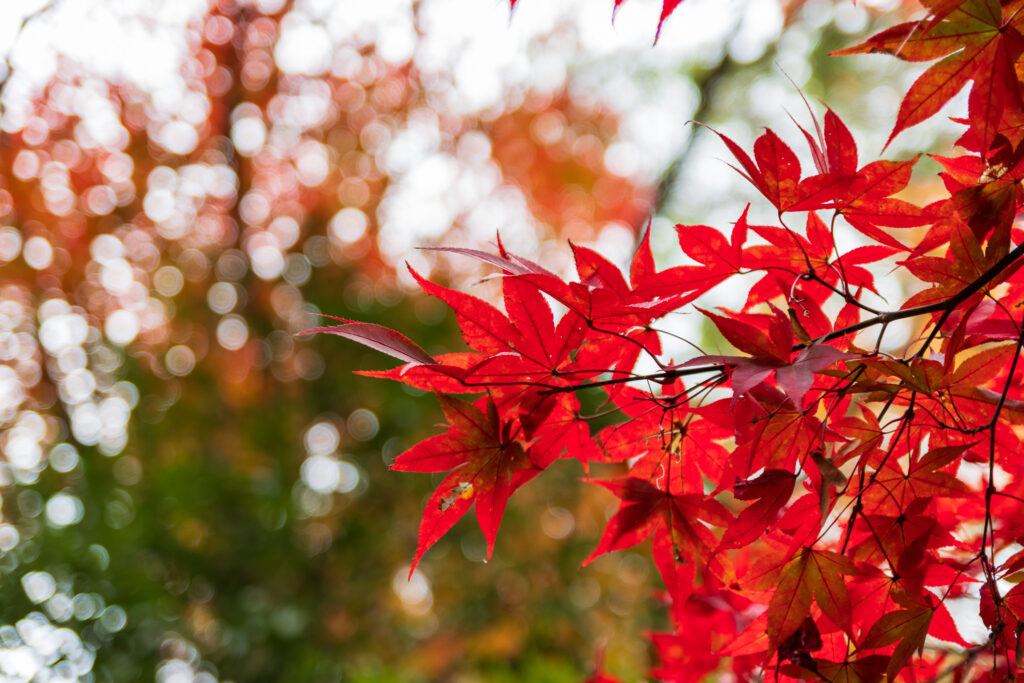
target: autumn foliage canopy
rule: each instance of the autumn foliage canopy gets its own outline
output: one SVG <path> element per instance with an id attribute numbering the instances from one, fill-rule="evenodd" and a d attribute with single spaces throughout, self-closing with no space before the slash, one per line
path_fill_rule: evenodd
<path id="1" fill-rule="evenodd" d="M 692 263 L 658 270 L 647 233 L 640 242 L 626 274 L 592 249 L 570 244 L 578 277 L 568 280 L 497 245 L 493 252 L 447 247 L 448 255 L 483 261 L 500 280 L 503 307 L 415 276 L 424 290 L 452 308 L 469 349 L 432 356 L 400 333 L 372 323 L 347 321 L 314 330 L 354 340 L 405 362 L 393 370 L 367 373 L 436 393 L 448 427 L 397 457 L 393 470 L 446 474 L 424 510 L 414 563 L 471 509 L 492 550 L 509 497 L 545 469 L 575 458 L 589 472 L 622 462 L 621 477 L 587 479 L 621 501 L 587 561 L 649 540 L 675 631 L 650 635 L 659 660 L 650 675 L 665 681 L 694 681 L 731 672 L 739 677 L 841 681 L 914 680 L 1006 680 L 1024 667 L 1024 465 L 1020 456 L 1024 406 L 1021 371 L 1024 235 L 1015 225 L 1024 174 L 1024 2 L 1017 0 L 923 0 L 925 14 L 834 54 L 886 53 L 902 60 L 931 63 L 905 94 L 889 139 L 937 114 L 965 86 L 970 93 L 955 154 L 933 157 L 943 167 L 944 196 L 924 206 L 902 199 L 919 158 L 865 160 L 848 128 L 831 109 L 804 126 L 802 140 L 784 140 L 769 129 L 748 148 L 719 134 L 738 170 L 778 212 L 775 225 L 754 225 L 744 211 L 730 228 L 677 225 L 679 247 Z M 659 320 L 680 311 L 705 316 L 736 353 L 666 357 Z M 750 289 L 742 310 L 708 310 L 696 300 L 720 285 Z M 879 273 L 917 283 L 910 298 L 880 308 L 873 294 Z M 971 606 L 989 632 L 981 642 L 965 641 L 950 610 L 952 604 Z M 910 325 L 912 342 L 893 352 L 886 332 Z M 802 167 L 792 147 L 807 144 L 814 166 Z M 666 0 L 663 19 L 678 3 Z"/>

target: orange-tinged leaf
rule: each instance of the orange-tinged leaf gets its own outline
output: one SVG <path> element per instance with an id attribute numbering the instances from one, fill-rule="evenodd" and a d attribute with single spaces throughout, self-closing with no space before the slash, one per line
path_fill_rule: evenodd
<path id="1" fill-rule="evenodd" d="M 915 636 L 922 631 L 927 633 L 927 626 L 931 619 L 932 609 L 925 607 L 913 607 L 884 614 L 881 619 L 873 625 L 860 644 L 862 649 L 873 649 L 887 646 L 909 636 Z"/>
<path id="2" fill-rule="evenodd" d="M 877 34 L 860 44 L 829 53 L 833 56 L 843 56 L 857 54 L 880 53 L 889 54 L 911 62 L 931 61 L 945 56 L 961 48 L 965 35 L 971 35 L 973 26 L 958 30 L 953 22 L 946 22 L 935 25 L 925 21 L 912 21 L 896 25 Z"/>
<path id="3" fill-rule="evenodd" d="M 826 616 L 834 623 L 848 633 L 852 633 L 851 608 L 850 598 L 842 575 L 849 575 L 855 573 L 854 565 L 845 557 L 830 551 L 808 551 L 808 578 L 812 585 L 816 602 Z"/>
<path id="4" fill-rule="evenodd" d="M 1003 603 L 1018 620 L 1024 621 L 1024 583 L 1018 583 L 1014 587 L 1009 590 L 1003 598 Z"/>
<path id="5" fill-rule="evenodd" d="M 804 552 L 791 560 L 782 571 L 778 581 L 778 586 L 768 606 L 767 619 L 767 631 L 770 649 L 777 649 L 781 643 L 800 627 L 807 615 L 813 600 L 813 589 L 808 575 L 809 571 L 808 553 Z"/>
<path id="6" fill-rule="evenodd" d="M 779 578 L 777 588 L 769 604 L 767 622 L 767 631 L 771 648 L 776 648 L 803 624 L 813 599 L 829 619 L 848 632 L 852 631 L 849 593 L 842 575 L 855 573 L 854 567 L 848 559 L 836 553 L 806 548 L 786 565 Z"/>
<path id="7" fill-rule="evenodd" d="M 949 385 L 960 384 L 965 384 L 973 386 L 982 386 L 997 376 L 1007 365 L 1014 354 L 1015 345 L 1010 344 L 986 349 L 973 355 L 958 363 L 949 381 Z"/>
<path id="8" fill-rule="evenodd" d="M 861 649 L 871 649 L 884 647 L 900 641 L 892 655 L 887 670 L 887 675 L 890 680 L 894 680 L 897 674 L 901 671 L 915 651 L 920 652 L 923 648 L 934 610 L 927 607 L 913 607 L 885 614 L 872 627 L 860 645 Z"/>
<path id="9" fill-rule="evenodd" d="M 879 33 L 861 44 L 833 54 L 852 54 L 860 52 L 886 52 L 913 61 L 941 60 L 925 71 L 913 84 L 902 102 L 895 126 L 887 144 L 901 131 L 931 117 L 970 81 L 974 81 L 968 104 L 973 134 L 985 151 L 999 132 L 1007 107 L 1018 113 L 1024 108 L 1015 67 L 1024 49 L 1024 39 L 1019 30 L 1024 20 L 1012 3 L 1001 3 L 997 0 L 964 0 L 960 2 L 943 2 L 940 10 L 929 20 L 902 24 Z"/>

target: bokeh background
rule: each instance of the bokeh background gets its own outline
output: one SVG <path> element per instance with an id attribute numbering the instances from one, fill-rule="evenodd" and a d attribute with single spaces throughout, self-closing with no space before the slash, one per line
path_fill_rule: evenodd
<path id="1" fill-rule="evenodd" d="M 769 124 L 799 148 L 792 117 L 810 125 L 799 87 L 820 116 L 822 97 L 851 125 L 865 154 L 879 152 L 910 74 L 892 59 L 826 57 L 904 10 L 892 0 L 686 0 L 652 44 L 660 7 L 655 0 L 628 0 L 613 19 L 609 0 L 520 0 L 514 13 L 500 0 L 138 0 L 27 0 L 0 6 L 0 673 L 1 681 L 458 681 L 582 681 L 603 649 L 607 670 L 628 680 L 642 679 L 650 664 L 644 630 L 665 628 L 654 569 L 642 550 L 609 555 L 581 570 L 615 502 L 586 484 L 576 462 L 551 468 L 513 498 L 489 564 L 482 536 L 470 519 L 454 527 L 407 580 L 422 504 L 433 488 L 430 476 L 388 473 L 387 464 L 443 421 L 434 399 L 352 371 L 390 367 L 391 361 L 337 338 L 296 337 L 324 312 L 399 328 L 433 353 L 463 348 L 453 319 L 439 302 L 416 293 L 406 267 L 484 297 L 494 294 L 478 266 L 414 247 L 440 245 L 486 247 L 499 231 L 507 248 L 568 273 L 566 240 L 591 245 L 624 264 L 649 220 L 661 264 L 681 262 L 672 228 L 677 221 L 725 226 L 752 200 L 752 218 L 771 215 L 726 163 L 721 142 L 687 121 L 712 123 L 746 146 Z M 889 154 L 920 148 L 944 130 L 922 127 L 902 135 Z"/>

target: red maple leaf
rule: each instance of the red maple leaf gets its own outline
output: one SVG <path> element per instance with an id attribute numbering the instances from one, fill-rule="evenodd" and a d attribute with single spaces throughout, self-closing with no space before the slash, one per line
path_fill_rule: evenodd
<path id="1" fill-rule="evenodd" d="M 730 316 L 722 316 L 700 309 L 716 326 L 725 338 L 739 350 L 749 353 L 751 357 L 735 356 L 699 356 L 686 364 L 721 363 L 731 367 L 731 383 L 736 397 L 742 396 L 774 374 L 779 386 L 800 410 L 803 406 L 804 397 L 813 385 L 815 373 L 825 369 L 844 359 L 856 357 L 830 346 L 819 344 L 812 344 L 801 350 L 793 357 L 794 336 L 791 320 L 772 305 L 772 315 L 734 314 Z"/>
<path id="2" fill-rule="evenodd" d="M 853 564 L 843 556 L 833 552 L 805 549 L 785 565 L 777 580 L 777 587 L 769 604 L 767 626 L 769 648 L 777 648 L 804 623 L 813 599 L 830 620 L 848 632 L 852 632 L 849 594 L 843 576 L 856 573 Z"/>
<path id="3" fill-rule="evenodd" d="M 1024 200 L 1024 114 L 1019 73 L 1024 60 L 1024 0 L 924 0 L 927 17 L 892 28 L 843 53 L 887 52 L 915 61 L 938 60 L 909 88 L 889 139 L 937 112 L 960 88 L 973 81 L 959 156 L 934 158 L 943 166 L 941 196 L 922 206 L 909 202 L 918 154 L 907 160 L 860 159 L 854 136 L 831 108 L 804 134 L 813 169 L 770 129 L 748 151 L 721 135 L 742 173 L 777 211 L 778 225 L 749 225 L 746 210 L 729 232 L 701 224 L 676 226 L 679 248 L 694 263 L 657 270 L 647 229 L 625 274 L 593 248 L 571 244 L 577 279 L 565 278 L 498 245 L 497 253 L 449 248 L 498 268 L 503 300 L 496 305 L 420 279 L 421 287 L 452 307 L 470 351 L 432 356 L 395 331 L 351 323 L 324 329 L 402 359 L 406 365 L 378 374 L 439 393 L 450 428 L 399 457 L 395 468 L 448 473 L 424 513 L 416 560 L 474 504 L 490 551 L 509 494 L 561 455 L 620 468 L 621 477 L 595 481 L 620 499 L 591 557 L 651 541 L 651 555 L 667 589 L 674 632 L 651 637 L 661 661 L 652 674 L 665 680 L 690 681 L 731 672 L 738 679 L 792 679 L 870 680 L 959 675 L 945 660 L 964 657 L 932 648 L 928 636 L 968 649 L 945 605 L 981 583 L 981 615 L 993 635 L 983 647 L 996 657 L 967 657 L 982 681 L 1018 673 L 1024 593 L 1001 585 L 1021 579 L 1020 531 L 1024 392 L 1021 381 L 1024 232 L 1014 225 Z M 757 278 L 741 311 L 697 309 L 736 350 L 733 355 L 666 358 L 655 322 L 688 306 L 709 290 L 753 272 Z M 924 282 L 901 300 L 864 299 L 883 272 Z M 899 324 L 914 330 L 908 345 L 885 335 Z M 449 397 L 451 393 L 486 391 L 474 405 Z M 859 232 L 856 247 L 843 251 L 849 227 Z M 661 21 L 680 3 L 663 2 Z M 805 222 L 785 215 L 803 211 Z"/>
<path id="4" fill-rule="evenodd" d="M 995 0 L 962 0 L 947 3 L 939 20 L 906 22 L 879 33 L 859 45 L 831 53 L 837 55 L 884 52 L 911 61 L 930 61 L 941 58 L 917 79 L 902 101 L 895 125 L 887 143 L 902 131 L 933 116 L 972 79 L 974 83 L 969 100 L 969 110 L 972 126 L 988 146 L 998 132 L 1004 108 L 1013 107 L 1019 111 L 1024 105 L 1015 67 L 1024 49 L 1024 37 L 1020 32 L 1024 24 L 1018 3 Z"/>
<path id="5" fill-rule="evenodd" d="M 635 546 L 650 536 L 654 536 L 653 550 L 655 562 L 675 603 L 683 603 L 693 588 L 693 582 L 700 567 L 704 565 L 701 558 L 709 558 L 718 541 L 708 526 L 725 527 L 733 518 L 720 502 L 700 494 L 675 494 L 645 479 L 629 476 L 621 478 L 594 482 L 608 489 L 622 500 L 619 509 L 609 522 L 597 548 L 584 562 L 584 566 L 605 553 Z M 671 480 L 671 473 L 666 471 L 665 478 Z"/>
<path id="6" fill-rule="evenodd" d="M 532 461 L 522 443 L 516 439 L 513 424 L 499 419 L 493 403 L 487 401 L 488 412 L 487 416 L 474 404 L 450 396 L 440 395 L 439 399 L 450 428 L 448 432 L 427 439 L 398 456 L 391 468 L 397 471 L 424 472 L 445 472 L 451 470 L 429 499 L 420 524 L 418 544 L 410 572 L 414 569 L 425 551 L 439 539 L 474 505 L 478 523 L 486 539 L 489 559 L 492 553 L 497 531 L 508 500 L 513 492 L 540 472 L 543 467 Z"/>

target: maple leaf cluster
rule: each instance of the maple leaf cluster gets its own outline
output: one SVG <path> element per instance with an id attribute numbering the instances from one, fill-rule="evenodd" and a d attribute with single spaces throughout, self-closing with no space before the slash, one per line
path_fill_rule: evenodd
<path id="1" fill-rule="evenodd" d="M 918 159 L 860 161 L 854 138 L 833 110 L 802 132 L 815 166 L 804 170 L 792 148 L 770 129 L 754 142 L 752 154 L 721 134 L 742 173 L 778 211 L 778 225 L 751 225 L 744 211 L 727 234 L 704 225 L 677 226 L 680 249 L 696 263 L 658 270 L 646 234 L 630 264 L 628 276 L 590 248 L 572 245 L 578 279 L 569 281 L 497 245 L 496 254 L 452 247 L 443 251 L 491 264 L 500 276 L 504 308 L 415 276 L 424 290 L 452 307 L 469 350 L 432 356 L 403 335 L 375 324 L 349 322 L 313 330 L 352 339 L 406 362 L 399 368 L 372 374 L 437 394 L 449 428 L 397 457 L 393 470 L 447 473 L 425 507 L 413 564 L 471 508 L 492 552 L 507 500 L 540 472 L 570 458 L 585 464 L 626 463 L 622 477 L 594 481 L 621 501 L 588 560 L 649 540 L 675 630 L 650 636 L 659 660 L 651 675 L 665 681 L 697 681 L 715 673 L 780 680 L 1005 680 L 1020 673 L 1024 645 L 1024 472 L 1020 458 L 1024 400 L 1018 368 L 1023 344 L 1024 235 L 1015 225 L 1024 174 L 1024 98 L 1022 92 L 1024 1 L 1013 0 L 925 0 L 924 18 L 898 25 L 838 54 L 888 53 L 910 61 L 935 61 L 906 93 L 890 138 L 933 115 L 964 86 L 972 84 L 957 157 L 939 157 L 946 196 L 922 207 L 900 197 Z M 736 355 L 701 355 L 678 362 L 664 354 L 658 320 L 683 310 L 700 312 L 736 350 Z M 901 306 L 882 310 L 865 303 L 881 266 L 923 283 Z M 754 272 L 758 275 L 741 310 L 704 310 L 693 303 L 714 288 Z M 964 640 L 950 612 L 953 601 L 975 611 L 989 633 L 980 643 Z M 884 335 L 896 321 L 914 325 L 918 336 L 901 352 L 885 351 Z M 580 395 L 597 391 L 604 401 L 596 411 L 583 409 Z M 837 234 L 855 235 L 856 249 L 840 249 Z M 656 372 L 637 372 L 641 360 Z"/>

